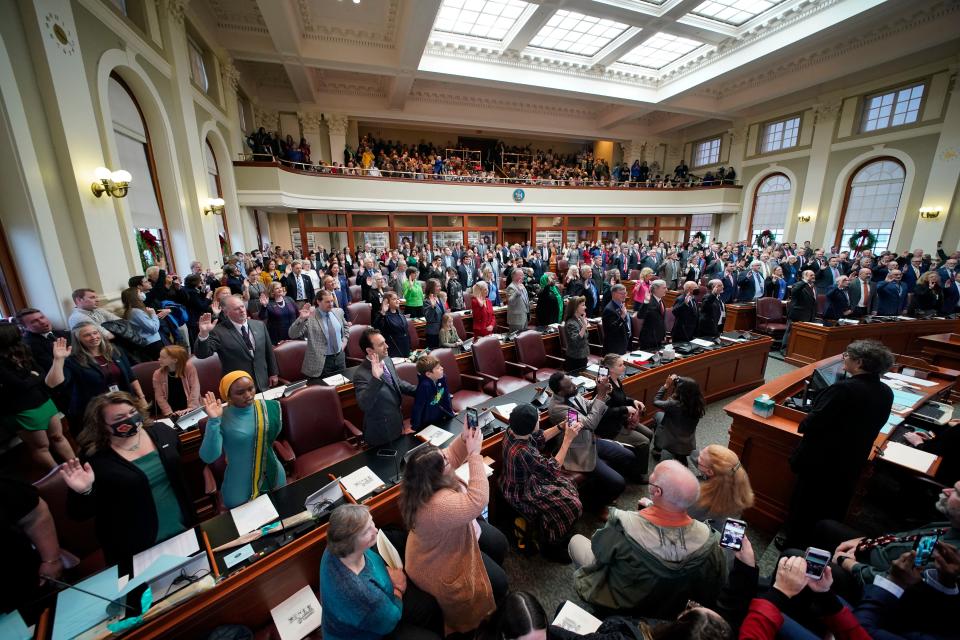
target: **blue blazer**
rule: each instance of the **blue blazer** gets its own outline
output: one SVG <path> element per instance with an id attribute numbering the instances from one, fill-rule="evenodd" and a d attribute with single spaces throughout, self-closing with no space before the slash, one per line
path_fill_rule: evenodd
<path id="1" fill-rule="evenodd" d="M 754 300 L 756 292 L 756 285 L 753 270 L 749 268 L 740 278 L 738 283 L 740 292 L 738 300 L 742 302 L 749 302 Z M 761 271 L 760 278 L 761 296 L 764 278 Z"/>
<path id="2" fill-rule="evenodd" d="M 908 288 L 906 284 L 902 282 L 897 283 L 895 282 L 881 281 L 877 286 L 876 301 L 876 314 L 888 316 L 895 315 L 900 315 L 906 307 L 907 302 Z M 898 284 L 900 289 L 898 294 Z"/>
<path id="3" fill-rule="evenodd" d="M 454 416 L 450 395 L 445 376 L 436 383 L 425 375 L 419 374 L 410 426 L 415 430 L 419 430 L 431 424 L 441 423 Z"/>
<path id="4" fill-rule="evenodd" d="M 837 319 L 845 317 L 844 312 L 850 309 L 849 290 L 845 296 L 843 290 L 835 286 L 830 288 L 826 294 L 827 302 L 824 312 L 824 319 Z"/>
<path id="5" fill-rule="evenodd" d="M 942 313 L 947 314 L 956 313 L 960 304 L 960 291 L 958 291 L 958 284 L 955 282 L 951 282 L 948 287 L 945 283 L 943 287 L 944 298 L 943 303 Z"/>
<path id="6" fill-rule="evenodd" d="M 736 276 L 732 273 L 729 278 L 725 275 L 721 276 L 721 281 L 722 279 L 724 289 L 720 296 L 725 305 L 735 301 L 738 293 L 738 287 L 736 283 Z M 729 282 L 731 277 L 733 278 L 733 283 Z"/>

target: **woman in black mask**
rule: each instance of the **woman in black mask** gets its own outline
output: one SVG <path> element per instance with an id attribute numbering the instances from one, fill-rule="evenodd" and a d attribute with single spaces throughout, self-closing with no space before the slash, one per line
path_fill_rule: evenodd
<path id="1" fill-rule="evenodd" d="M 62 465 L 60 472 L 69 489 L 68 512 L 76 519 L 95 517 L 97 534 L 108 565 L 121 562 L 133 555 L 182 532 L 194 524 L 195 516 L 180 469 L 179 439 L 174 429 L 145 418 L 146 408 L 130 393 L 112 392 L 95 397 L 87 406 L 83 429 L 77 440 L 86 463 L 73 459 Z"/>

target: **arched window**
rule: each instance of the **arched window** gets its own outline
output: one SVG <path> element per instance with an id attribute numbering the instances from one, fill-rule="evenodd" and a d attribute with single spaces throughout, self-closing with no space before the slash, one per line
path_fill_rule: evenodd
<path id="1" fill-rule="evenodd" d="M 206 138 L 204 148 L 204 156 L 207 175 L 208 198 L 223 198 L 223 194 L 219 174 L 218 167 L 211 143 Z M 228 227 L 226 217 L 226 211 L 221 215 L 216 215 L 218 233 L 220 250 L 222 255 L 225 256 L 231 254 Z"/>
<path id="2" fill-rule="evenodd" d="M 774 173 L 762 180 L 756 189 L 750 223 L 751 235 L 751 240 L 764 231 L 769 229 L 774 235 L 777 242 L 782 242 L 790 203 L 792 185 L 790 179 L 782 173 Z"/>
<path id="3" fill-rule="evenodd" d="M 898 160 L 888 157 L 869 161 L 853 173 L 848 184 L 843 208 L 838 226 L 839 234 L 835 243 L 845 249 L 850 237 L 864 229 L 870 230 L 877 238 L 873 252 L 883 251 L 887 249 L 899 206 L 905 179 L 905 169 Z"/>
<path id="4" fill-rule="evenodd" d="M 116 74 L 110 74 L 108 96 L 112 122 L 112 128 L 118 155 L 116 168 L 122 168 L 130 172 L 133 177 L 126 200 L 129 209 L 141 260 L 144 269 L 165 258 L 169 272 L 175 272 L 172 254 L 169 249 L 169 240 L 162 199 L 160 192 L 148 129 L 139 106 L 128 86 Z"/>

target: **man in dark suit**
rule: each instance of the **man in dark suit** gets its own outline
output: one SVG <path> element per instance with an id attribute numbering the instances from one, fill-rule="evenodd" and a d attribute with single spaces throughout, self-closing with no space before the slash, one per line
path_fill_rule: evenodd
<path id="1" fill-rule="evenodd" d="M 611 289 L 611 300 L 604 309 L 602 315 L 602 323 L 604 332 L 603 353 L 625 354 L 629 349 L 631 334 L 631 318 L 625 306 L 626 288 L 620 284 L 616 284 Z"/>
<path id="2" fill-rule="evenodd" d="M 874 307 L 875 303 L 876 286 L 871 280 L 872 276 L 872 272 L 870 268 L 865 267 L 858 270 L 857 277 L 851 279 L 848 288 L 848 292 L 851 308 L 853 312 L 851 316 L 857 318 L 869 315 Z"/>
<path id="3" fill-rule="evenodd" d="M 764 278 L 762 274 L 762 263 L 758 260 L 753 260 L 750 264 L 750 269 L 745 273 L 741 275 L 738 281 L 739 291 L 738 302 L 751 302 L 763 296 Z"/>
<path id="4" fill-rule="evenodd" d="M 303 263 L 299 260 L 292 262 L 291 273 L 287 274 L 282 280 L 288 296 L 294 300 L 299 308 L 308 303 L 312 303 L 315 299 L 315 291 L 310 277 L 303 273 Z"/>
<path id="5" fill-rule="evenodd" d="M 541 259 L 538 251 L 533 251 L 529 258 L 527 260 L 527 266 L 533 270 L 533 277 L 538 283 L 544 272 L 544 261 Z"/>
<path id="6" fill-rule="evenodd" d="M 278 369 L 271 342 L 265 325 L 261 322 L 247 317 L 245 304 L 240 295 L 233 295 L 225 298 L 222 304 L 225 318 L 221 321 L 213 319 L 209 313 L 200 317 L 198 325 L 198 337 L 194 346 L 194 354 L 201 359 L 217 354 L 220 358 L 223 375 L 238 370 L 246 371 L 252 378 L 259 393 L 276 385 L 278 381 Z"/>
<path id="7" fill-rule="evenodd" d="M 818 294 L 826 294 L 826 292 L 836 285 L 837 279 L 842 275 L 838 265 L 838 259 L 835 257 L 831 257 L 825 266 L 819 269 L 816 274 L 815 284 Z"/>
<path id="8" fill-rule="evenodd" d="M 823 317 L 827 319 L 835 320 L 852 315 L 853 311 L 848 287 L 849 283 L 849 277 L 841 275 L 837 280 L 836 285 L 827 291 L 826 295 L 827 301 Z"/>
<path id="9" fill-rule="evenodd" d="M 724 268 L 724 273 L 721 279 L 723 290 L 721 294 L 721 298 L 725 305 L 735 301 L 738 293 L 737 277 L 735 274 L 735 265 L 729 262 Z"/>
<path id="10" fill-rule="evenodd" d="M 666 283 L 661 280 L 653 280 L 651 284 L 649 301 L 644 304 L 638 312 L 638 318 L 644 321 L 638 337 L 640 349 L 658 351 L 661 347 L 666 336 L 665 313 L 666 309 L 662 299 L 666 292 Z"/>
<path id="11" fill-rule="evenodd" d="M 955 271 L 953 280 L 942 282 L 943 292 L 943 299 L 942 314 L 952 314 L 960 312 L 960 271 Z"/>
<path id="12" fill-rule="evenodd" d="M 949 286 L 954 280 L 955 275 L 957 272 L 957 260 L 953 258 L 949 258 L 945 261 L 944 265 L 937 270 L 940 276 L 940 281 L 944 287 Z"/>
<path id="13" fill-rule="evenodd" d="M 370 327 L 361 334 L 359 345 L 367 356 L 356 369 L 353 375 L 353 383 L 358 404 L 363 408 L 364 415 L 362 429 L 366 443 L 372 447 L 377 447 L 388 443 L 405 433 L 401 408 L 402 394 L 416 396 L 416 387 L 402 379 L 398 374 L 388 352 L 387 342 L 378 330 Z"/>
<path id="14" fill-rule="evenodd" d="M 901 315 L 907 306 L 908 289 L 901 279 L 902 275 L 898 269 L 891 268 L 884 280 L 877 285 L 876 299 L 876 315 L 885 316 L 894 316 Z"/>
<path id="15" fill-rule="evenodd" d="M 886 346 L 874 340 L 860 340 L 849 343 L 844 354 L 843 368 L 848 377 L 838 381 L 818 393 L 811 410 L 800 424 L 798 430 L 803 437 L 790 459 L 791 468 L 796 475 L 796 483 L 786 525 L 788 546 L 803 548 L 810 543 L 810 535 L 815 524 L 822 520 L 844 520 L 853 493 L 877 435 L 889 417 L 893 402 L 893 391 L 879 379 L 894 364 L 894 356 Z"/>
<path id="16" fill-rule="evenodd" d="M 476 283 L 479 277 L 473 257 L 469 254 L 465 254 L 462 258 L 460 266 L 458 268 L 458 278 L 465 292 Z"/>
<path id="17" fill-rule="evenodd" d="M 695 282 L 689 281 L 684 283 L 682 293 L 678 295 L 673 306 L 674 323 L 671 333 L 673 343 L 686 342 L 695 337 L 698 321 L 698 307 L 695 297 L 695 292 L 699 290 L 699 285 Z"/>
<path id="18" fill-rule="evenodd" d="M 925 272 L 922 261 L 922 257 L 918 256 L 912 256 L 909 262 L 902 267 L 902 282 L 909 292 L 913 292 L 920 277 Z"/>
<path id="19" fill-rule="evenodd" d="M 723 298 L 724 283 L 717 279 L 709 281 L 710 292 L 705 295 L 700 305 L 696 335 L 714 339 L 722 333 L 725 320 L 725 304 Z"/>
<path id="20" fill-rule="evenodd" d="M 793 322 L 810 322 L 816 318 L 817 308 L 817 295 L 815 287 L 815 273 L 811 270 L 804 270 L 801 275 L 801 280 L 791 287 L 790 303 L 788 308 L 786 328 L 781 343 L 781 352 L 786 353 L 789 333 Z"/>
<path id="21" fill-rule="evenodd" d="M 53 329 L 52 324 L 41 310 L 33 308 L 23 308 L 17 314 L 17 320 L 24 331 L 23 341 L 29 347 L 34 361 L 43 372 L 49 371 L 53 363 L 53 344 L 59 338 L 66 338 L 68 345 L 71 340 L 71 332 Z"/>
<path id="22" fill-rule="evenodd" d="M 593 318 L 599 316 L 603 310 L 599 307 L 602 288 L 602 280 L 601 287 L 597 287 L 595 282 L 593 270 L 591 266 L 585 264 L 581 267 L 582 289 L 582 294 L 585 298 L 587 316 Z"/>

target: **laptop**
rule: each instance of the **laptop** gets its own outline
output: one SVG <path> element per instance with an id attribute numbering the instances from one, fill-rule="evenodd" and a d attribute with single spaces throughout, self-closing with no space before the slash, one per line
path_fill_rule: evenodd
<path id="1" fill-rule="evenodd" d="M 341 487 L 339 481 L 333 480 L 319 490 L 308 496 L 305 502 L 305 507 L 311 514 L 314 518 L 319 518 L 333 510 L 343 499 L 344 495 Z"/>

